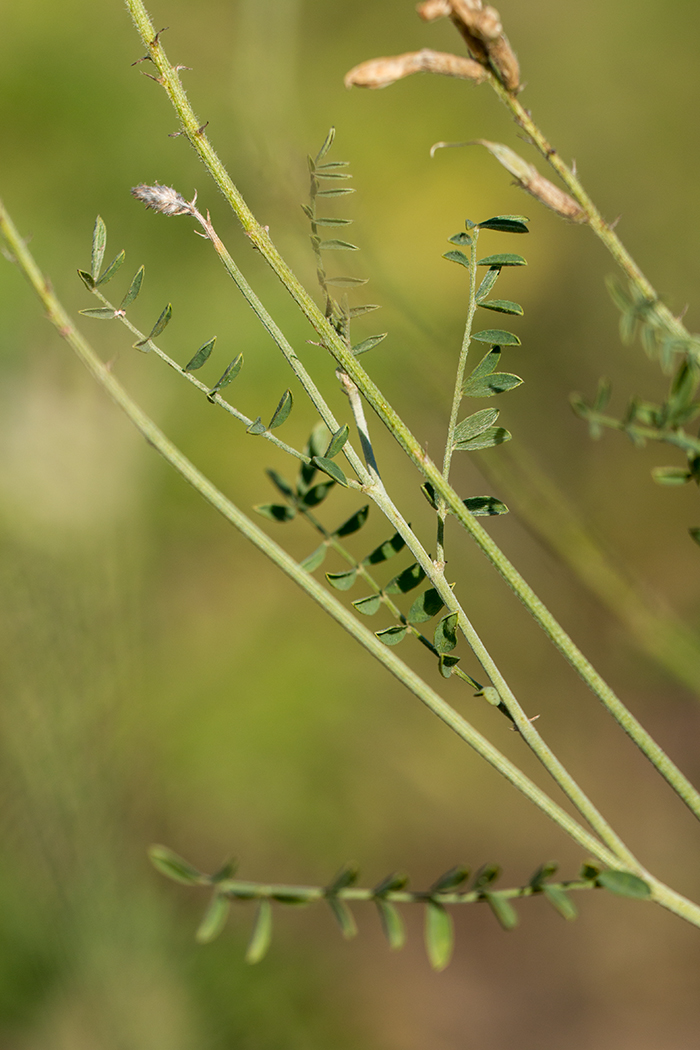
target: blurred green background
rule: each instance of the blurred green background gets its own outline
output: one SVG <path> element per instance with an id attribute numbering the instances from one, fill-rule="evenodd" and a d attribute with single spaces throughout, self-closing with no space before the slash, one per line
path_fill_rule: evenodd
<path id="1" fill-rule="evenodd" d="M 346 945 L 325 911 L 280 909 L 269 958 L 253 969 L 241 962 L 252 915 L 243 905 L 215 944 L 197 948 L 192 937 L 205 899 L 155 875 L 145 857 L 149 843 L 162 840 L 208 871 L 235 853 L 242 877 L 323 883 L 350 858 L 371 882 L 400 867 L 420 886 L 456 862 L 503 864 L 505 885 L 525 881 L 540 863 L 556 856 L 566 878 L 584 857 L 310 605 L 155 456 L 60 343 L 17 271 L 0 260 L 0 574 L 2 578 L 2 864 L 0 874 L 0 1047 L 16 1050 L 320 1050 L 325 1048 L 555 1050 L 686 1050 L 697 1043 L 698 932 L 652 907 L 599 895 L 582 899 L 580 920 L 566 925 L 538 899 L 520 906 L 521 928 L 505 935 L 482 907 L 458 913 L 456 959 L 442 976 L 431 973 L 421 946 L 420 916 L 408 915 L 410 942 L 401 955 L 389 955 L 370 910 L 359 912 L 360 937 Z M 594 445 L 567 405 L 570 390 L 591 392 L 603 372 L 613 379 L 615 409 L 632 393 L 659 398 L 665 383 L 637 347 L 622 348 L 603 280 L 613 264 L 586 229 L 568 226 L 518 191 L 484 150 L 428 152 L 433 141 L 487 137 L 531 155 L 489 89 L 425 76 L 380 92 L 345 91 L 342 75 L 359 60 L 424 47 L 460 49 L 450 24 L 423 25 L 406 0 L 160 0 L 150 8 L 171 59 L 193 68 L 183 75 L 193 104 L 253 209 L 310 287 L 314 276 L 301 202 L 307 191 L 305 154 L 318 148 L 331 123 L 339 130 L 334 157 L 351 160 L 358 194 L 339 203 L 363 252 L 349 262 L 383 312 L 356 323 L 358 337 L 387 329 L 391 336 L 364 361 L 432 455 L 439 456 L 465 308 L 465 274 L 440 258 L 464 219 L 521 211 L 533 218 L 528 240 L 484 234 L 486 249 L 525 251 L 530 266 L 503 276 L 498 292 L 524 303 L 523 346 L 506 359 L 527 383 L 501 400 L 502 420 L 625 561 L 693 623 L 698 619 L 697 552 L 685 530 L 700 523 L 696 492 L 655 488 L 649 466 L 675 460 L 664 450 L 635 451 L 615 434 Z M 236 352 L 247 362 L 231 397 L 244 412 L 266 418 L 292 379 L 190 222 L 148 214 L 128 195 L 131 185 L 158 180 L 198 199 L 340 413 L 346 414 L 329 361 L 305 341 L 312 335 L 253 251 L 182 138 L 164 93 L 133 64 L 143 51 L 119 0 L 26 0 L 0 6 L 0 193 L 71 313 L 93 305 L 74 272 L 87 265 L 93 220 L 99 211 L 108 225 L 108 259 L 124 246 L 130 273 L 145 262 L 147 279 L 132 318 L 147 330 L 168 300 L 175 316 L 161 343 L 182 364 L 214 333 L 219 342 L 201 377 L 213 382 Z M 500 10 L 528 82 L 523 98 L 563 156 L 576 159 L 585 184 L 668 301 L 697 329 L 699 7 L 688 2 L 505 0 Z M 549 741 L 651 869 L 691 896 L 700 894 L 695 824 L 549 646 L 480 555 L 454 532 L 449 563 L 471 617 Z M 511 514 L 488 528 L 620 693 L 691 777 L 699 778 L 699 703 L 640 655 L 616 625 Z M 272 497 L 264 466 L 290 473 L 289 462 L 212 407 L 156 360 L 133 352 L 122 328 L 84 319 L 82 327 L 124 383 L 182 447 L 244 509 Z M 375 423 L 379 461 L 407 515 L 432 543 L 430 514 L 413 471 Z M 506 721 L 450 682 L 444 694 L 531 774 L 548 786 Z M 297 522 L 270 529 L 302 558 L 316 542 Z M 493 491 L 463 455 L 453 475 L 466 495 Z M 300 396 L 285 433 L 300 445 L 315 420 Z M 350 494 L 336 493 L 322 512 L 333 528 L 359 505 Z M 388 534 L 375 513 L 354 547 L 360 556 Z M 406 644 L 401 650 L 435 683 L 434 667 Z"/>

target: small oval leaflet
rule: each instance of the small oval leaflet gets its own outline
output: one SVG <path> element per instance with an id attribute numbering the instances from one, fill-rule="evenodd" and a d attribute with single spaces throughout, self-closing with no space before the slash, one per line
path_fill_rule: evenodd
<path id="1" fill-rule="evenodd" d="M 460 658 L 452 656 L 448 654 L 442 653 L 439 658 L 439 672 L 443 678 L 448 679 L 452 676 L 453 670 L 459 662 Z"/>
<path id="2" fill-rule="evenodd" d="M 97 282 L 102 264 L 106 246 L 106 227 L 104 222 L 100 215 L 97 215 L 93 232 L 91 259 L 91 274 L 93 281 Z"/>
<path id="3" fill-rule="evenodd" d="M 359 869 L 354 865 L 347 865 L 339 871 L 332 882 L 326 888 L 326 894 L 331 895 L 336 894 L 343 889 L 353 885 L 357 882 L 359 875 Z"/>
<path id="4" fill-rule="evenodd" d="M 260 901 L 253 929 L 244 960 L 249 964 L 256 964 L 264 958 L 270 946 L 272 935 L 272 906 L 269 900 L 264 899 Z"/>
<path id="5" fill-rule="evenodd" d="M 397 909 L 390 903 L 380 898 L 374 899 L 379 913 L 382 929 L 391 950 L 399 950 L 404 946 L 406 939 L 405 925 Z"/>
<path id="6" fill-rule="evenodd" d="M 229 898 L 220 893 L 215 893 L 200 923 L 195 935 L 195 939 L 199 944 L 209 943 L 218 937 L 225 925 L 229 914 L 231 902 Z"/>
<path id="7" fill-rule="evenodd" d="M 108 283 L 116 274 L 125 260 L 125 252 L 123 249 L 109 265 L 100 278 L 95 282 L 95 286 L 98 287 Z"/>
<path id="8" fill-rule="evenodd" d="M 574 920 L 578 914 L 577 908 L 566 892 L 561 887 L 544 884 L 542 887 L 542 891 L 545 897 L 549 902 L 562 917 L 569 921 Z"/>
<path id="9" fill-rule="evenodd" d="M 403 890 L 409 884 L 409 877 L 405 874 L 401 872 L 392 872 L 379 882 L 374 888 L 374 895 L 380 897 L 390 892 Z"/>
<path id="10" fill-rule="evenodd" d="M 348 571 L 340 573 L 326 573 L 326 578 L 331 586 L 339 590 L 349 590 L 355 582 L 358 570 L 354 568 Z"/>
<path id="11" fill-rule="evenodd" d="M 216 336 L 206 342 L 200 347 L 192 358 L 185 367 L 184 372 L 197 370 L 205 364 L 211 354 L 216 341 Z"/>
<path id="12" fill-rule="evenodd" d="M 342 470 L 331 460 L 323 456 L 312 456 L 312 462 L 315 467 L 325 473 L 343 487 L 347 487 L 347 480 Z"/>
<path id="13" fill-rule="evenodd" d="M 367 520 L 369 513 L 369 504 L 359 510 L 340 526 L 333 534 L 339 537 L 351 535 L 360 530 L 364 525 Z"/>
<path id="14" fill-rule="evenodd" d="M 355 192 L 354 188 L 349 187 L 334 188 L 317 191 L 316 197 L 338 197 L 344 195 L 350 194 Z"/>
<path id="15" fill-rule="evenodd" d="M 335 127 L 332 125 L 315 159 L 315 164 L 318 165 L 325 157 L 328 153 L 333 143 L 335 137 L 336 131 Z"/>
<path id="16" fill-rule="evenodd" d="M 490 885 L 498 879 L 501 873 L 501 869 L 499 865 L 493 864 L 487 864 L 481 867 L 476 875 L 473 890 L 480 890 Z"/>
<path id="17" fill-rule="evenodd" d="M 463 884 L 468 878 L 470 874 L 470 868 L 460 865 L 450 869 L 442 875 L 430 886 L 430 893 L 442 893 L 454 890 Z"/>
<path id="18" fill-rule="evenodd" d="M 466 231 L 460 231 L 460 232 L 448 238 L 449 242 L 459 245 L 466 246 L 470 246 L 472 243 L 472 238 Z"/>
<path id="19" fill-rule="evenodd" d="M 321 565 L 325 559 L 328 547 L 324 544 L 323 544 L 309 555 L 300 563 L 302 568 L 311 573 Z"/>
<path id="20" fill-rule="evenodd" d="M 470 266 L 470 260 L 462 251 L 455 249 L 443 254 L 443 259 L 457 263 L 467 268 Z"/>
<path id="21" fill-rule="evenodd" d="M 135 275 L 128 290 L 121 303 L 119 309 L 124 310 L 135 300 L 139 293 L 142 285 L 145 269 L 143 264 Z"/>
<path id="22" fill-rule="evenodd" d="M 352 219 L 336 217 L 322 217 L 314 216 L 305 208 L 304 208 L 308 216 L 316 226 L 331 227 L 340 227 L 346 225 L 352 224 L 353 220 Z"/>
<path id="23" fill-rule="evenodd" d="M 341 930 L 343 937 L 348 940 L 354 938 L 357 933 L 357 927 L 353 916 L 348 905 L 344 901 L 336 896 L 328 896 L 326 900 Z"/>
<path id="24" fill-rule="evenodd" d="M 515 215 L 499 215 L 491 218 L 477 224 L 480 229 L 485 229 L 503 232 L 516 233 L 528 233 L 529 230 L 526 224 L 531 220 L 523 216 Z"/>
<path id="25" fill-rule="evenodd" d="M 459 450 L 472 451 L 476 451 L 481 450 L 499 445 L 513 438 L 509 431 L 501 427 L 491 427 L 480 435 L 467 441 L 460 443 Z"/>
<path id="26" fill-rule="evenodd" d="M 505 330 L 491 329 L 489 330 L 483 330 L 479 332 L 473 333 L 471 338 L 476 341 L 488 343 L 493 345 L 504 346 L 508 345 L 515 346 L 521 345 L 521 341 L 518 336 Z"/>
<path id="27" fill-rule="evenodd" d="M 518 914 L 507 898 L 498 893 L 487 893 L 483 895 L 502 928 L 506 930 L 510 930 L 516 927 L 519 921 Z"/>
<path id="28" fill-rule="evenodd" d="M 323 458 L 332 459 L 340 452 L 347 441 L 349 436 L 349 428 L 346 423 L 333 435 Z"/>
<path id="29" fill-rule="evenodd" d="M 296 515 L 296 508 L 285 505 L 267 504 L 258 505 L 253 508 L 256 512 L 272 521 L 284 523 L 293 520 Z"/>
<path id="30" fill-rule="evenodd" d="M 236 358 L 230 363 L 223 374 L 210 390 L 208 396 L 209 400 L 213 402 L 213 398 L 219 391 L 227 386 L 236 378 L 239 373 L 243 363 L 243 354 L 238 354 Z"/>
<path id="31" fill-rule="evenodd" d="M 522 316 L 524 312 L 521 305 L 512 301 L 496 299 L 481 301 L 477 304 L 483 308 L 498 312 L 515 315 Z"/>
<path id="32" fill-rule="evenodd" d="M 258 416 L 246 429 L 246 433 L 250 434 L 254 436 L 258 436 L 266 432 L 266 428 L 260 416 Z"/>
<path id="33" fill-rule="evenodd" d="M 415 599 L 407 615 L 408 622 L 412 624 L 424 623 L 433 618 L 444 606 L 444 602 L 435 588 L 430 588 Z"/>
<path id="34" fill-rule="evenodd" d="M 156 869 L 173 880 L 188 885 L 199 884 L 207 881 L 204 875 L 185 860 L 167 847 L 160 845 L 152 845 L 148 852 L 149 858 Z"/>
<path id="35" fill-rule="evenodd" d="M 385 332 L 369 337 L 352 347 L 352 352 L 354 356 L 358 356 L 372 349 L 380 343 L 387 337 L 388 333 Z"/>
<path id="36" fill-rule="evenodd" d="M 462 501 L 467 509 L 475 516 L 491 516 L 502 515 L 508 513 L 508 507 L 493 496 L 477 496 L 466 498 Z"/>
<path id="37" fill-rule="evenodd" d="M 474 374 L 466 379 L 462 389 L 464 395 L 470 397 L 490 397 L 513 389 L 522 384 L 523 380 L 518 375 L 502 372 L 497 372 L 492 374 L 474 378 Z"/>
<path id="38" fill-rule="evenodd" d="M 427 955 L 433 969 L 439 972 L 448 965 L 452 955 L 454 943 L 454 934 L 451 916 L 441 904 L 429 900 L 426 905 L 425 926 L 425 943 Z"/>
<path id="39" fill-rule="evenodd" d="M 285 422 L 289 415 L 293 405 L 293 401 L 291 391 L 287 389 L 282 396 L 268 426 L 268 430 L 272 430 L 280 426 Z"/>
<path id="40" fill-rule="evenodd" d="M 339 276 L 335 277 L 326 277 L 325 283 L 335 287 L 348 288 L 367 284 L 369 279 L 345 276 Z"/>
<path id="41" fill-rule="evenodd" d="M 404 638 L 407 632 L 407 627 L 403 625 L 395 625 L 381 631 L 375 632 L 377 637 L 386 645 L 391 646 L 399 644 Z"/>
<path id="42" fill-rule="evenodd" d="M 96 287 L 96 283 L 92 277 L 91 274 L 78 268 L 77 272 L 79 276 L 88 289 L 88 290 L 92 291 Z"/>
<path id="43" fill-rule="evenodd" d="M 476 412 L 460 422 L 455 429 L 454 434 L 453 448 L 458 449 L 461 443 L 478 436 L 494 424 L 499 414 L 499 409 L 484 409 Z"/>
<path id="44" fill-rule="evenodd" d="M 477 262 L 478 266 L 498 267 L 509 266 L 522 266 L 527 265 L 527 261 L 520 255 L 511 253 L 503 253 L 485 257 Z"/>
<path id="45" fill-rule="evenodd" d="M 318 246 L 320 250 L 340 250 L 355 251 L 359 250 L 358 246 L 351 244 L 351 243 L 336 239 L 328 239 L 330 240 L 321 241 Z"/>
<path id="46" fill-rule="evenodd" d="M 391 580 L 383 590 L 387 594 L 406 593 L 418 586 L 425 577 L 425 571 L 416 563 L 403 571 Z"/>
<path id="47" fill-rule="evenodd" d="M 106 307 L 100 308 L 91 308 L 79 311 L 81 315 L 98 319 L 115 319 L 116 315 L 116 311 L 112 308 Z"/>
<path id="48" fill-rule="evenodd" d="M 373 565 L 378 564 L 391 558 L 403 549 L 405 542 L 399 533 L 395 533 L 390 539 L 381 544 L 376 548 L 363 560 L 363 564 L 369 564 Z"/>
<path id="49" fill-rule="evenodd" d="M 164 308 L 148 336 L 134 344 L 134 348 L 143 349 L 147 343 L 161 334 L 169 322 L 172 316 L 172 304 L 167 304 L 166 308 Z"/>
<path id="50" fill-rule="evenodd" d="M 609 891 L 622 896 L 638 899 L 648 899 L 651 895 L 651 889 L 645 881 L 632 873 L 618 870 L 608 870 L 600 873 L 597 878 L 597 883 Z"/>
<path id="51" fill-rule="evenodd" d="M 375 614 L 379 609 L 382 603 L 380 595 L 371 595 L 357 600 L 352 603 L 356 610 L 363 615 L 371 616 Z"/>
<path id="52" fill-rule="evenodd" d="M 349 317 L 354 318 L 382 308 L 379 304 L 366 304 L 350 308 Z"/>
<path id="53" fill-rule="evenodd" d="M 320 483 L 309 489 L 304 495 L 301 501 L 302 505 L 307 508 L 316 506 L 324 500 L 335 484 L 335 480 L 329 480 Z"/>
<path id="54" fill-rule="evenodd" d="M 476 301 L 480 304 L 482 300 L 488 295 L 494 286 L 500 274 L 501 270 L 501 266 L 492 266 L 483 279 L 476 293 Z"/>
<path id="55" fill-rule="evenodd" d="M 458 613 L 451 613 L 439 621 L 434 633 L 433 643 L 439 654 L 446 653 L 453 651 L 457 644 L 456 630 L 458 619 Z"/>

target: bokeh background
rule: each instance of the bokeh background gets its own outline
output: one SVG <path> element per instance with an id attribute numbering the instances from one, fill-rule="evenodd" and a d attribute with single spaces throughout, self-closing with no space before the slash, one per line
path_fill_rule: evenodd
<path id="1" fill-rule="evenodd" d="M 541 862 L 556 857 L 571 877 L 584 857 L 319 613 L 162 463 L 86 375 L 46 322 L 18 272 L 0 259 L 0 574 L 2 578 L 2 864 L 0 868 L 0 1046 L 15 1050 L 355 1050 L 511 1050 L 687 1050 L 698 1042 L 698 932 L 655 908 L 598 894 L 582 898 L 579 921 L 567 925 L 540 900 L 523 903 L 519 930 L 506 935 L 482 907 L 457 914 L 457 949 L 450 969 L 435 976 L 423 956 L 420 915 L 408 915 L 409 944 L 398 956 L 388 952 L 370 910 L 358 911 L 360 937 L 345 944 L 324 910 L 279 909 L 270 956 L 254 969 L 242 962 L 252 914 L 242 905 L 217 943 L 199 948 L 192 939 L 205 899 L 156 875 L 145 858 L 149 843 L 162 840 L 208 871 L 235 854 L 243 877 L 323 883 L 345 860 L 356 860 L 369 883 L 399 867 L 420 887 L 455 863 L 502 863 L 504 885 L 524 882 Z M 421 76 L 380 92 L 345 91 L 341 77 L 359 60 L 426 46 L 460 49 L 449 24 L 423 25 L 407 0 L 154 0 L 151 10 L 172 60 L 183 63 L 190 98 L 249 203 L 311 287 L 314 275 L 301 203 L 307 192 L 306 156 L 337 126 L 336 158 L 351 160 L 358 194 L 339 203 L 363 252 L 347 263 L 384 311 L 356 324 L 358 337 L 386 329 L 391 335 L 365 362 L 433 456 L 440 452 L 465 306 L 464 273 L 440 258 L 464 219 L 515 211 L 532 217 L 530 237 L 483 236 L 486 249 L 524 251 L 530 266 L 503 276 L 498 293 L 523 302 L 522 342 L 505 363 L 527 381 L 501 401 L 502 421 L 624 564 L 693 623 L 698 622 L 697 553 L 686 528 L 700 523 L 696 492 L 655 488 L 648 469 L 675 458 L 659 448 L 637 451 L 613 434 L 594 444 L 567 404 L 572 389 L 591 393 L 600 374 L 612 377 L 616 410 L 634 393 L 659 398 L 665 382 L 637 347 L 622 347 L 603 281 L 613 264 L 586 229 L 568 226 L 517 190 L 484 150 L 428 152 L 433 141 L 487 137 L 531 155 L 488 88 Z M 161 344 L 183 364 L 210 335 L 218 334 L 216 353 L 200 376 L 213 382 L 236 352 L 246 356 L 231 398 L 251 416 L 270 414 L 291 377 L 188 220 L 146 214 L 128 195 L 133 184 L 158 180 L 198 198 L 339 412 L 345 412 L 328 359 L 306 341 L 312 334 L 253 252 L 182 137 L 163 92 L 133 64 L 143 51 L 119 0 L 26 0 L 0 6 L 0 186 L 6 203 L 71 313 L 93 305 L 74 272 L 88 264 L 93 218 L 100 212 L 108 225 L 108 259 L 124 246 L 130 273 L 145 262 L 147 278 L 132 317 L 146 331 L 168 300 L 175 314 Z M 575 158 L 587 187 L 672 306 L 697 327 L 699 6 L 683 1 L 502 2 L 501 15 L 522 62 L 526 102 L 563 156 Z M 475 549 L 454 531 L 449 558 L 471 617 L 551 743 L 653 871 L 698 897 L 697 826 L 546 642 Z M 637 650 L 617 624 L 512 514 L 488 527 L 630 705 L 692 777 L 699 778 L 700 703 Z M 134 353 L 122 328 L 84 319 L 82 327 L 135 397 L 244 510 L 273 496 L 263 468 L 293 469 L 277 451 L 251 437 L 153 358 Z M 406 513 L 431 543 L 431 519 L 414 472 L 375 423 L 379 461 Z M 444 693 L 527 771 L 547 785 L 505 720 L 450 682 Z M 454 472 L 465 495 L 491 492 L 508 502 L 463 455 Z M 269 528 L 301 558 L 316 545 L 302 523 Z M 300 395 L 285 435 L 301 444 L 315 421 Z M 359 505 L 348 493 L 337 493 L 322 512 L 333 527 Z M 375 513 L 355 543 L 359 556 L 388 534 Z M 401 651 L 434 682 L 434 667 L 405 643 Z"/>

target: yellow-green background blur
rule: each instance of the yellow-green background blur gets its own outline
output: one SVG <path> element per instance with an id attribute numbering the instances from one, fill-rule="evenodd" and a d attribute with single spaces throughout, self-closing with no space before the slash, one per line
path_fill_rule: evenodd
<path id="1" fill-rule="evenodd" d="M 161 462 L 88 377 L 48 324 L 18 272 L 0 259 L 0 569 L 2 597 L 2 863 L 0 869 L 0 1047 L 16 1050 L 245 1050 L 691 1050 L 699 1038 L 699 932 L 651 906 L 598 894 L 580 897 L 580 920 L 567 925 L 539 899 L 520 905 L 521 927 L 506 935 L 482 906 L 456 914 L 457 948 L 451 968 L 435 976 L 423 956 L 420 915 L 408 914 L 409 944 L 402 954 L 389 954 L 371 909 L 357 909 L 361 936 L 344 944 L 326 910 L 278 909 L 270 956 L 254 969 L 242 964 L 252 913 L 241 905 L 218 942 L 197 948 L 192 937 L 206 899 L 159 877 L 145 859 L 149 843 L 162 840 L 208 871 L 235 853 L 242 877 L 323 883 L 344 861 L 355 859 L 370 884 L 394 869 L 408 869 L 417 888 L 457 862 L 503 864 L 503 885 L 523 883 L 541 862 L 557 857 L 567 878 L 585 857 L 356 647 Z M 659 397 L 664 383 L 638 347 L 622 348 L 603 280 L 613 263 L 587 230 L 567 225 L 522 194 L 483 149 L 427 153 L 434 141 L 489 137 L 534 158 L 488 88 L 421 76 L 381 92 L 345 91 L 342 74 L 362 59 L 428 46 L 462 51 L 450 24 L 423 25 L 407 0 L 153 0 L 152 14 L 172 60 L 193 68 L 183 75 L 193 104 L 250 205 L 311 288 L 314 276 L 301 202 L 307 191 L 305 157 L 337 126 L 336 158 L 350 160 L 358 193 L 338 203 L 363 251 L 346 263 L 384 310 L 356 323 L 358 338 L 388 329 L 387 341 L 363 361 L 432 455 L 439 457 L 465 306 L 465 273 L 440 258 L 464 219 L 521 211 L 533 219 L 529 238 L 483 235 L 487 251 L 524 251 L 530 266 L 503 275 L 498 294 L 523 302 L 522 342 L 504 362 L 527 381 L 500 401 L 501 420 L 584 512 L 621 557 L 693 621 L 698 617 L 698 551 L 686 534 L 700 519 L 696 491 L 654 487 L 649 467 L 679 460 L 666 450 L 636 451 L 616 434 L 594 444 L 567 404 L 571 390 L 592 391 L 600 374 L 612 377 L 618 411 L 630 393 Z M 246 360 L 230 398 L 249 415 L 268 417 L 292 377 L 189 220 L 149 214 L 128 195 L 135 183 L 160 181 L 198 199 L 340 413 L 347 415 L 328 360 L 249 244 L 182 137 L 164 94 L 133 62 L 144 52 L 120 0 L 5 0 L 0 9 L 0 193 L 71 313 L 93 305 L 74 271 L 87 266 L 94 215 L 101 213 L 108 227 L 107 260 L 124 246 L 128 260 L 112 291 L 145 262 L 147 279 L 131 316 L 146 331 L 169 300 L 175 312 L 161 345 L 182 364 L 215 333 L 216 353 L 200 375 L 212 383 L 238 351 Z M 698 328 L 700 7 L 685 0 L 503 0 L 501 15 L 522 63 L 526 102 L 565 159 L 575 156 L 585 184 L 667 300 Z M 700 894 L 697 826 L 549 646 L 466 538 L 451 531 L 450 564 L 467 610 L 545 735 L 649 867 L 686 893 Z M 698 776 L 699 704 L 634 650 L 620 629 L 511 515 L 487 526 L 635 711 L 692 777 Z M 215 409 L 156 359 L 133 352 L 123 327 L 83 319 L 82 328 L 127 387 L 175 440 L 244 510 L 273 496 L 263 468 L 293 469 L 279 453 Z M 381 468 L 408 516 L 432 545 L 432 524 L 414 471 L 375 423 Z M 505 720 L 451 682 L 444 693 L 506 752 L 547 785 Z M 315 537 L 297 523 L 269 528 L 300 558 L 314 548 Z M 284 434 L 300 445 L 315 420 L 295 386 L 296 407 Z M 464 455 L 453 474 L 465 496 L 491 490 Z M 352 547 L 361 556 L 389 533 L 375 513 Z M 339 491 L 322 512 L 332 528 L 359 505 Z M 406 642 L 399 650 L 437 684 L 434 666 Z"/>

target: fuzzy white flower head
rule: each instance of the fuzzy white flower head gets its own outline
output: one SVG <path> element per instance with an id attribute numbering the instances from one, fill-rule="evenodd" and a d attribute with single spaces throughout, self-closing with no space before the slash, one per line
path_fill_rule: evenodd
<path id="1" fill-rule="evenodd" d="M 196 200 L 196 192 L 192 202 L 187 202 L 174 188 L 163 186 L 157 183 L 152 186 L 141 184 L 133 188 L 131 192 L 134 197 L 144 203 L 146 207 L 157 211 L 165 215 L 170 216 L 185 214 L 193 214 Z"/>

